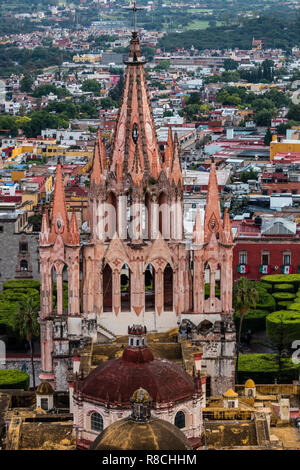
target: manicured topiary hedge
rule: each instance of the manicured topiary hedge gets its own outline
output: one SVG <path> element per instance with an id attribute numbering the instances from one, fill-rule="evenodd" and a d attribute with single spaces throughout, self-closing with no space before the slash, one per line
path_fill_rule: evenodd
<path id="1" fill-rule="evenodd" d="M 18 290 L 11 289 L 7 289 L 0 293 L 0 300 L 20 303 L 23 299 L 25 301 L 29 296 L 34 298 L 33 299 L 37 302 L 39 302 L 40 296 L 39 290 L 30 288 L 28 289 L 16 289 Z"/>
<path id="2" fill-rule="evenodd" d="M 260 286 L 259 287 L 264 289 L 268 292 L 271 293 L 272 291 L 272 284 L 264 282 L 258 282 L 256 283 Z"/>
<path id="3" fill-rule="evenodd" d="M 294 302 L 290 304 L 288 308 L 288 310 L 300 311 L 300 303 L 298 302 Z"/>
<path id="4" fill-rule="evenodd" d="M 300 274 L 277 274 L 275 275 L 266 275 L 261 277 L 261 281 L 265 283 L 270 283 L 272 286 L 273 292 L 275 289 L 275 285 L 282 283 L 283 284 L 293 284 L 295 293 L 299 288 L 300 286 Z"/>
<path id="5" fill-rule="evenodd" d="M 276 302 L 284 300 L 293 300 L 295 298 L 295 294 L 294 294 L 290 292 L 276 292 L 272 294 L 276 301 Z"/>
<path id="6" fill-rule="evenodd" d="M 272 311 L 274 311 L 276 307 L 276 303 L 274 297 L 270 294 L 265 291 L 259 291 L 259 297 L 258 301 L 256 305 L 256 309 Z"/>
<path id="7" fill-rule="evenodd" d="M 278 356 L 275 354 L 243 354 L 239 356 L 238 373 L 238 384 L 244 384 L 246 380 L 250 378 L 254 380 L 255 383 L 260 384 L 274 384 L 276 378 L 278 383 L 292 383 L 293 380 L 298 379 L 299 376 L 300 364 L 293 364 L 291 358 L 282 358 L 281 363 L 281 371 L 279 371 L 278 362 Z"/>
<path id="8" fill-rule="evenodd" d="M 292 306 L 293 301 L 279 301 L 277 305 L 282 309 L 288 309 L 291 304 Z"/>
<path id="9" fill-rule="evenodd" d="M 40 288 L 40 281 L 34 280 L 12 280 L 4 282 L 3 283 L 3 290 L 10 289 L 15 289 L 13 290 L 20 289 L 35 289 L 39 290 Z"/>
<path id="10" fill-rule="evenodd" d="M 29 388 L 29 381 L 30 379 L 28 374 L 22 371 L 15 369 L 6 369 L 4 370 L 0 370 L 0 389 L 21 389 L 28 390 Z"/>
<path id="11" fill-rule="evenodd" d="M 265 329 L 265 320 L 270 311 L 266 310 L 259 310 L 251 309 L 244 317 L 242 327 L 242 334 L 244 335 L 249 330 L 253 333 L 257 331 L 260 331 Z M 234 320 L 236 328 L 236 331 L 239 331 L 239 325 L 240 319 L 238 313 L 234 313 Z"/>
<path id="12" fill-rule="evenodd" d="M 281 283 L 277 284 L 274 284 L 274 290 L 277 291 L 294 292 L 294 285 L 292 284 L 286 283 Z"/>
<path id="13" fill-rule="evenodd" d="M 266 329 L 267 335 L 271 342 L 275 345 L 281 345 L 285 347 L 291 347 L 294 340 L 300 339 L 300 304 L 299 306 L 299 310 L 283 310 L 274 312 L 268 315 L 266 319 Z"/>

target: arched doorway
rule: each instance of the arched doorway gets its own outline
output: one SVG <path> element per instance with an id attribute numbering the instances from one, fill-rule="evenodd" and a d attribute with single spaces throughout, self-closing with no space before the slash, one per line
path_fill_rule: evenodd
<path id="1" fill-rule="evenodd" d="M 205 300 L 209 298 L 210 296 L 211 288 L 210 290 L 211 273 L 210 266 L 207 262 L 204 267 L 204 280 L 205 290 L 204 294 L 205 296 Z"/>
<path id="2" fill-rule="evenodd" d="M 155 309 L 155 270 L 154 268 L 150 263 L 145 271 L 145 310 L 148 311 L 154 311 Z"/>
<path id="3" fill-rule="evenodd" d="M 103 311 L 107 312 L 111 312 L 112 310 L 112 270 L 108 264 L 106 264 L 104 269 L 103 272 Z"/>
<path id="4" fill-rule="evenodd" d="M 128 265 L 124 264 L 121 271 L 121 277 L 120 281 L 121 289 L 121 311 L 130 311 L 131 309 L 131 300 L 130 296 L 131 288 L 130 270 Z"/>
<path id="5" fill-rule="evenodd" d="M 173 271 L 170 265 L 171 264 L 167 264 L 164 271 L 164 310 L 167 311 L 172 311 L 173 309 Z"/>

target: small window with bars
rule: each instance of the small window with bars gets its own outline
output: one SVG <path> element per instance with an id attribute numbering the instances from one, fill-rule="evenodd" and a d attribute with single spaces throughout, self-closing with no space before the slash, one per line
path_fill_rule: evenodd
<path id="1" fill-rule="evenodd" d="M 239 255 L 239 264 L 242 265 L 246 265 L 247 263 L 247 252 L 240 252 Z"/>
<path id="2" fill-rule="evenodd" d="M 269 265 L 269 253 L 262 253 L 261 262 L 261 264 L 265 266 L 268 265 Z"/>

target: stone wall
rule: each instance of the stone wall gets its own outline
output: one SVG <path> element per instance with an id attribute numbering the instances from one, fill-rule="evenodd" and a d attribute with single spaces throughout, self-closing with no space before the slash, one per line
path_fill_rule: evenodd
<path id="1" fill-rule="evenodd" d="M 39 247 L 38 249 L 39 238 L 38 233 L 15 233 L 15 221 L 11 221 L 7 222 L 1 221 L 0 224 L 3 228 L 3 232 L 0 232 L 0 246 L 2 246 L 0 260 L 0 290 L 2 290 L 2 284 L 6 281 L 16 279 L 33 279 L 40 280 L 39 267 Z M 28 263 L 29 271 L 20 272 L 20 262 L 23 257 Z M 28 252 L 20 253 L 20 241 L 23 240 L 28 243 Z"/>
<path id="2" fill-rule="evenodd" d="M 259 394 L 264 395 L 300 395 L 300 385 L 298 384 L 263 384 L 259 385 L 256 385 L 256 390 Z M 237 393 L 240 393 L 244 391 L 244 385 L 236 385 L 235 389 Z"/>

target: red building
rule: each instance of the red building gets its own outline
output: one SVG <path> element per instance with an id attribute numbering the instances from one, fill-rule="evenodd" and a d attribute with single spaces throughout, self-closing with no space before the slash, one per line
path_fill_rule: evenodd
<path id="1" fill-rule="evenodd" d="M 267 274 L 287 274 L 300 272 L 300 226 L 291 220 L 275 217 L 256 217 L 255 220 L 232 220 L 232 228 L 235 240 L 235 244 L 233 252 L 233 276 L 234 282 L 243 275 L 252 280 L 259 280 L 262 275 Z"/>
<path id="2" fill-rule="evenodd" d="M 261 181 L 262 183 L 262 195 L 270 195 L 274 193 L 287 193 L 298 194 L 300 191 L 300 183 L 298 179 L 299 172 L 292 172 L 287 169 L 289 168 L 279 167 L 274 167 L 263 172 Z"/>

